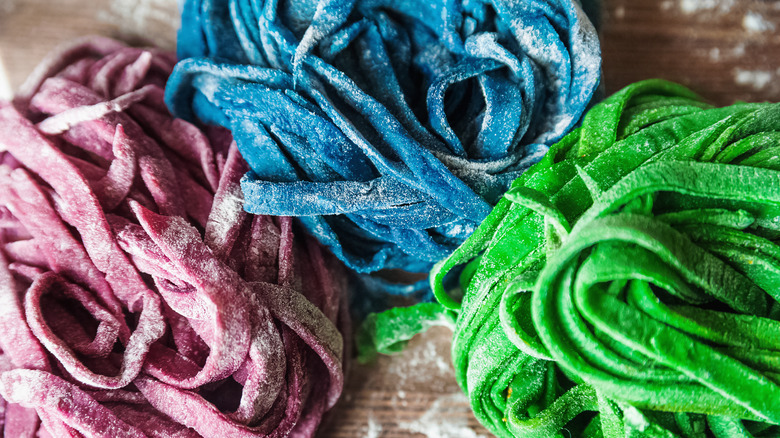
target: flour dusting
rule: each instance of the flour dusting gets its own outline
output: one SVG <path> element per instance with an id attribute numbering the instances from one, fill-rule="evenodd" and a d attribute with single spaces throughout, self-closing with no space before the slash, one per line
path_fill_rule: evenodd
<path id="1" fill-rule="evenodd" d="M 700 54 L 707 57 L 713 63 L 741 61 L 741 60 L 746 54 L 746 43 L 740 42 L 731 47 L 712 47 L 709 49 L 701 51 Z"/>
<path id="2" fill-rule="evenodd" d="M 720 49 L 716 47 L 709 50 L 709 56 L 712 62 L 718 62 L 720 59 Z"/>
<path id="3" fill-rule="evenodd" d="M 680 9 L 683 13 L 690 14 L 696 13 L 704 11 L 709 11 L 723 13 L 730 12 L 736 3 L 736 0 L 681 0 L 679 4 Z"/>
<path id="4" fill-rule="evenodd" d="M 365 438 L 379 438 L 382 431 L 382 427 L 380 423 L 379 423 L 371 416 L 368 420 L 366 433 L 365 434 Z"/>
<path id="5" fill-rule="evenodd" d="M 413 339 L 401 355 L 393 357 L 379 357 L 376 372 L 368 375 L 368 386 L 378 389 L 368 396 L 376 401 L 382 411 L 369 412 L 362 417 L 361 436 L 372 438 L 379 438 L 383 436 L 408 436 L 434 438 L 489 438 L 489 434 L 475 422 L 468 400 L 455 383 L 455 374 L 450 357 L 450 342 L 453 333 L 445 327 L 434 327 L 429 331 Z M 385 424 L 386 419 L 393 419 Z"/>
<path id="6" fill-rule="evenodd" d="M 765 19 L 763 15 L 755 12 L 747 12 L 744 17 L 742 24 L 743 28 L 749 32 L 754 33 L 758 33 L 770 31 L 775 31 L 775 24 Z"/>
<path id="7" fill-rule="evenodd" d="M 771 71 L 759 70 L 745 70 L 737 67 L 734 71 L 735 84 L 749 86 L 756 90 L 762 90 L 769 84 L 773 77 L 773 73 Z"/>
<path id="8" fill-rule="evenodd" d="M 469 402 L 464 394 L 459 393 L 437 399 L 426 412 L 415 421 L 399 423 L 399 426 L 404 429 L 427 436 L 429 438 L 488 438 L 487 436 L 476 432 L 467 424 L 467 420 L 461 414 L 463 404 Z"/>
<path id="9" fill-rule="evenodd" d="M 431 370 L 435 370 L 438 376 L 454 379 L 454 371 L 449 358 L 443 355 L 438 351 L 436 343 L 428 342 L 420 348 L 409 349 L 403 361 L 393 361 L 388 368 L 388 373 L 396 376 L 399 388 L 407 384 L 407 380 L 415 380 L 421 378 L 428 380 L 424 375 L 421 376 L 418 370 L 422 369 Z M 405 391 L 399 390 L 398 397 L 402 399 L 406 397 Z"/>

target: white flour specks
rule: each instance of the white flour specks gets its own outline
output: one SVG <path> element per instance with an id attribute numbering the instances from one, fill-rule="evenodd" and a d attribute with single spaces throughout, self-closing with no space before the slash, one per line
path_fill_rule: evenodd
<path id="1" fill-rule="evenodd" d="M 698 13 L 704 11 L 724 13 L 731 11 L 737 0 L 680 0 L 679 5 L 680 9 L 683 13 L 690 14 Z"/>
<path id="2" fill-rule="evenodd" d="M 624 410 L 624 421 L 629 424 L 635 429 L 641 432 L 645 431 L 649 425 L 647 418 L 637 409 L 632 406 L 627 406 Z"/>
<path id="3" fill-rule="evenodd" d="M 434 402 L 431 406 L 418 420 L 410 422 L 404 422 L 398 425 L 404 429 L 427 436 L 429 438 L 488 438 L 484 434 L 479 434 L 469 427 L 466 420 L 461 413 L 464 405 L 468 406 L 468 401 L 465 395 L 459 393 L 449 396 L 440 398 Z"/>
<path id="4" fill-rule="evenodd" d="M 407 379 L 412 380 L 419 378 L 418 369 L 435 369 L 439 376 L 444 376 L 454 378 L 454 371 L 448 357 L 444 356 L 441 352 L 437 350 L 437 346 L 433 343 L 426 343 L 420 348 L 409 349 L 404 361 L 394 361 L 388 369 L 389 373 L 397 376 L 399 384 L 404 385 Z"/>
<path id="5" fill-rule="evenodd" d="M 740 61 L 742 57 L 746 54 L 746 45 L 743 41 L 730 47 L 725 46 L 717 47 L 712 47 L 701 52 L 699 52 L 708 57 L 710 62 L 716 63 L 725 62 Z"/>
<path id="6" fill-rule="evenodd" d="M 754 33 L 758 33 L 770 31 L 774 31 L 775 27 L 774 23 L 765 19 L 763 15 L 755 12 L 749 11 L 744 16 L 742 23 L 743 28 L 749 32 Z"/>
<path id="7" fill-rule="evenodd" d="M 737 67 L 734 71 L 734 77 L 736 85 L 749 86 L 756 90 L 762 90 L 768 85 L 773 78 L 773 72 L 762 70 L 745 70 Z"/>
<path id="8" fill-rule="evenodd" d="M 381 424 L 376 421 L 371 415 L 368 419 L 367 428 L 365 434 L 365 438 L 378 438 L 381 436 L 382 428 Z"/>
<path id="9" fill-rule="evenodd" d="M 468 400 L 455 383 L 455 375 L 450 358 L 450 341 L 453 332 L 444 327 L 436 327 L 411 340 L 407 348 L 401 355 L 393 357 L 380 357 L 375 365 L 377 373 L 369 373 L 367 385 L 378 389 L 370 396 L 382 410 L 369 411 L 362 418 L 361 435 L 371 438 L 379 438 L 383 436 L 409 436 L 435 438 L 489 438 L 487 432 L 475 423 Z"/>
<path id="10" fill-rule="evenodd" d="M 720 49 L 716 47 L 711 49 L 710 48 L 709 54 L 710 60 L 714 62 L 718 62 L 720 59 Z"/>

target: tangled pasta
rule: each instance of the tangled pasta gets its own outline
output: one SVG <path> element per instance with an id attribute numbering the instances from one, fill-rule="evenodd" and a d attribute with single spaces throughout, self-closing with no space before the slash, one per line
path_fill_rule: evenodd
<path id="1" fill-rule="evenodd" d="M 167 101 L 175 114 L 189 120 L 197 119 L 231 128 L 243 156 L 252 169 L 242 181 L 247 212 L 298 216 L 305 227 L 350 267 L 364 274 L 390 268 L 423 273 L 458 246 L 478 226 L 512 181 L 578 122 L 597 89 L 600 75 L 600 52 L 596 33 L 577 0 L 409 1 L 327 0 L 292 2 L 230 0 L 222 2 L 189 0 L 184 3 L 179 45 L 181 60 L 169 82 Z"/>
<path id="2" fill-rule="evenodd" d="M 661 81 L 646 81 L 627 87 L 587 112 L 582 126 L 551 149 L 546 157 L 522 176 L 468 241 L 432 271 L 433 290 L 444 307 L 458 312 L 452 349 L 456 375 L 480 421 L 499 437 L 567 436 L 590 437 L 768 437 L 780 434 L 780 303 L 780 248 L 776 243 L 780 235 L 780 104 L 739 104 L 719 109 L 709 107 L 684 88 Z M 456 265 L 467 263 L 460 278 L 463 300 L 450 296 L 442 286 L 443 277 Z M 380 322 L 376 329 L 382 350 L 392 351 L 392 341 L 407 338 L 411 333 L 394 332 Z M 433 320 L 445 311 L 421 307 L 402 316 Z"/>
<path id="3" fill-rule="evenodd" d="M 13 103 L 0 103 L 0 259 L 0 430 L 12 437 L 188 437 L 313 436 L 324 413 L 333 406 L 343 387 L 344 344 L 341 333 L 349 333 L 349 319 L 345 308 L 344 275 L 335 258 L 328 257 L 313 239 L 294 233 L 291 219 L 249 215 L 243 211 L 239 179 L 247 169 L 228 133 L 220 128 L 205 132 L 167 113 L 162 90 L 176 58 L 158 50 L 129 48 L 113 40 L 92 38 L 52 54 L 33 74 Z"/>

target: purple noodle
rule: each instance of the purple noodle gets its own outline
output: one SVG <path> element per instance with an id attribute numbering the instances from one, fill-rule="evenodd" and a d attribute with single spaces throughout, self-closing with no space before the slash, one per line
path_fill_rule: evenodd
<path id="1" fill-rule="evenodd" d="M 206 131 L 170 115 L 163 102 L 163 86 L 175 63 L 175 56 L 158 50 L 132 48 L 107 38 L 87 38 L 52 54 L 33 72 L 12 103 L 0 102 L 0 435 L 19 437 L 312 437 L 326 412 L 333 407 L 342 391 L 350 328 L 345 295 L 345 274 L 338 262 L 309 237 L 294 231 L 290 217 L 252 216 L 243 211 L 239 178 L 248 170 L 228 132 L 214 127 Z"/>

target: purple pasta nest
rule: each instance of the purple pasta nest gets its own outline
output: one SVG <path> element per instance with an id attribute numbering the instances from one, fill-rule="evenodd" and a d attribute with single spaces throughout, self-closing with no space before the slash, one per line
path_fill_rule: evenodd
<path id="1" fill-rule="evenodd" d="M 243 210 L 239 179 L 248 169 L 226 130 L 204 131 L 169 114 L 163 102 L 163 86 L 176 60 L 172 55 L 152 49 L 135 49 L 109 39 L 88 38 L 51 55 L 31 76 L 13 103 L 0 103 L 0 351 L 0 431 L 8 437 L 194 437 L 311 436 L 342 391 L 349 319 L 346 307 L 344 270 L 310 238 L 294 231 L 290 218 L 247 215 Z"/>

